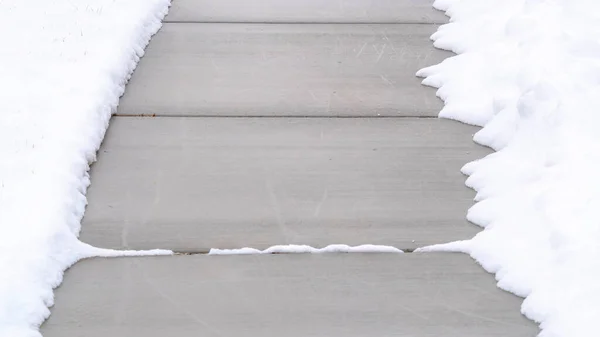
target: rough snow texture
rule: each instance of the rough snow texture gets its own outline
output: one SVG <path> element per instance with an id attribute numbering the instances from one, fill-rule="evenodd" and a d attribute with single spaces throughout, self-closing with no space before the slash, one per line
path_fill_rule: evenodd
<path id="1" fill-rule="evenodd" d="M 435 46 L 461 54 L 435 66 L 421 70 L 418 75 L 426 77 L 422 83 L 439 88 L 438 94 L 446 103 L 439 116 L 485 127 L 474 136 L 476 142 L 494 148 L 497 152 L 463 167 L 463 172 L 468 175 L 467 185 L 477 190 L 477 204 L 468 211 L 468 219 L 486 229 L 471 240 L 429 247 L 421 251 L 453 250 L 468 253 L 497 277 L 499 287 L 526 298 L 521 309 L 526 316 L 540 323 L 543 337 L 587 337 L 600 335 L 597 323 L 600 314 L 600 143 L 600 2 L 589 0 L 437 0 L 434 7 L 446 11 L 452 22 L 443 26 L 432 36 Z"/>
<path id="2" fill-rule="evenodd" d="M 264 250 L 260 250 L 253 248 L 229 249 L 212 249 L 209 251 L 209 255 L 237 255 L 260 254 L 300 253 L 371 253 L 402 253 L 402 251 L 394 247 L 378 245 L 370 245 L 350 246 L 342 244 L 334 244 L 321 248 L 316 248 L 306 245 L 278 245 L 270 247 Z"/>
<path id="3" fill-rule="evenodd" d="M 132 252 L 117 252 L 93 248 L 77 240 L 81 220 L 86 204 L 85 192 L 89 182 L 88 169 L 96 153 L 125 84 L 150 38 L 159 28 L 169 5 L 169 0 L 29 0 L 0 0 L 0 103 L 0 337 L 39 337 L 38 327 L 49 314 L 48 306 L 53 305 L 53 288 L 60 284 L 64 270 L 81 258 L 100 256 L 155 254 L 168 254 L 168 251 Z"/>

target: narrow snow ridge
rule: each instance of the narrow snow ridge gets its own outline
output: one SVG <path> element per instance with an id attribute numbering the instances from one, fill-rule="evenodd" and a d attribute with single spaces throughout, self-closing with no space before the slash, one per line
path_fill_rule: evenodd
<path id="1" fill-rule="evenodd" d="M 424 84 L 439 88 L 437 94 L 446 102 L 440 116 L 483 127 L 473 139 L 498 151 L 482 159 L 465 165 L 461 171 L 469 176 L 466 184 L 477 191 L 476 204 L 469 211 L 466 218 L 486 229 L 471 240 L 427 247 L 418 251 L 460 251 L 470 254 L 488 271 L 496 274 L 499 287 L 525 297 L 521 312 L 541 325 L 542 337 L 586 337 L 600 335 L 597 322 L 600 317 L 600 194 L 600 34 L 600 2 L 591 0 L 436 0 L 434 7 L 446 11 L 452 22 L 441 27 L 432 37 L 436 47 L 453 51 L 460 54 L 419 72 Z"/>
<path id="2" fill-rule="evenodd" d="M 154 256 L 165 256 L 174 255 L 174 252 L 170 250 L 159 249 L 145 250 L 118 250 L 99 248 L 91 246 L 80 241 L 80 259 L 87 258 L 100 257 L 104 258 L 125 257 L 131 257 Z"/>
<path id="3" fill-rule="evenodd" d="M 85 193 L 89 182 L 88 167 L 94 160 L 111 116 L 130 76 L 152 35 L 157 32 L 169 5 L 169 0 L 0 0 L 0 64 L 0 250 L 0 337 L 39 337 L 38 327 L 50 314 L 48 307 L 54 303 L 53 288 L 61 284 L 64 270 L 80 259 L 95 256 L 170 254 L 170 251 L 120 252 L 96 249 L 77 240 L 86 203 Z"/>
<path id="4" fill-rule="evenodd" d="M 311 253 L 315 254 L 326 253 L 403 253 L 402 251 L 394 247 L 381 245 L 368 245 L 351 246 L 340 244 L 334 244 L 321 248 L 316 248 L 306 245 L 276 245 L 263 250 L 247 247 L 239 249 L 211 249 L 207 255 L 236 255 L 259 254 L 296 253 Z"/>

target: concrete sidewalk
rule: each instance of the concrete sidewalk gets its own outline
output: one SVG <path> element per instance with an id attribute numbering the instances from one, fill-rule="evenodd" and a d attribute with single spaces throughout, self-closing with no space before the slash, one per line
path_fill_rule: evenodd
<path id="1" fill-rule="evenodd" d="M 475 193 L 465 187 L 459 167 L 490 152 L 472 143 L 473 127 L 435 118 L 441 104 L 432 89 L 421 86 L 414 74 L 418 69 L 438 62 L 451 54 L 434 49 L 428 38 L 446 18 L 431 8 L 431 1 L 393 0 L 292 1 L 288 0 L 175 0 L 163 28 L 153 39 L 126 89 L 93 169 L 81 239 L 96 246 L 120 249 L 169 248 L 185 256 L 84 260 L 69 270 L 56 294 L 56 304 L 42 330 L 45 337 L 102 336 L 122 337 L 153 336 L 436 336 L 465 337 L 500 336 L 533 337 L 538 328 L 519 314 L 521 299 L 496 289 L 493 278 L 463 254 L 362 254 L 219 256 L 203 255 L 211 248 L 264 248 L 281 244 L 305 244 L 321 247 L 331 244 L 383 244 L 410 251 L 419 246 L 470 238 L 480 230 L 463 219 Z"/>
<path id="2" fill-rule="evenodd" d="M 380 336 L 480 337 L 535 336 L 535 328 L 519 313 L 518 302 L 512 295 L 496 290 L 490 277 L 467 256 L 454 254 L 329 254 L 320 255 L 301 254 L 297 255 L 233 256 L 185 256 L 150 258 L 99 259 L 80 262 L 69 274 L 58 294 L 58 301 L 50 319 L 44 327 L 45 337 L 84 336 L 88 337 L 239 336 L 349 336 L 353 337 Z"/>

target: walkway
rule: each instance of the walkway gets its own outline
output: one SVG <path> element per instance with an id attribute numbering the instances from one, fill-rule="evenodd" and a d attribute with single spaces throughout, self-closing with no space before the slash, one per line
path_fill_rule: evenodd
<path id="1" fill-rule="evenodd" d="M 409 252 L 419 246 L 470 238 L 479 230 L 464 219 L 475 193 L 465 187 L 460 166 L 489 152 L 471 142 L 474 127 L 435 118 L 441 106 L 433 89 L 423 87 L 413 73 L 450 55 L 434 48 L 428 38 L 446 18 L 431 8 L 431 1 L 399 0 L 175 0 L 163 28 L 153 39 L 128 86 L 92 170 L 92 184 L 81 239 L 95 246 L 119 249 L 171 249 L 182 254 L 173 257 L 94 259 L 80 262 L 66 273 L 64 284 L 56 291 L 56 305 L 41 332 L 47 337 L 331 336 L 534 337 L 538 328 L 519 314 L 520 299 L 497 289 L 493 278 L 463 254 L 296 254 L 217 256 L 204 255 L 211 248 L 265 248 L 282 244 L 305 244 L 320 248 L 333 243 L 390 245 Z"/>

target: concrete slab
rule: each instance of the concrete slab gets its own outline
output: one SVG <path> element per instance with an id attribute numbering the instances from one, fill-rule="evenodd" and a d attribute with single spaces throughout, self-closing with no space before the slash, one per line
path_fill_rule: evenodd
<path id="1" fill-rule="evenodd" d="M 322 246 L 334 243 L 357 244 L 384 244 L 410 248 L 472 237 L 479 229 L 465 220 L 466 209 L 472 204 L 474 192 L 464 186 L 464 178 L 458 170 L 464 163 L 481 157 L 489 151 L 472 143 L 471 137 L 476 128 L 447 120 L 408 118 L 142 118 L 115 117 L 91 172 L 92 184 L 88 192 L 89 203 L 83 222 L 82 240 L 99 247 L 144 249 L 165 248 L 188 252 L 206 251 L 211 248 L 265 247 L 288 243 Z"/>
<path id="2" fill-rule="evenodd" d="M 263 0 L 259 1 L 237 0 L 174 0 L 169 13 L 165 20 L 167 22 L 253 22 L 286 23 L 302 22 L 309 23 L 447 23 L 447 17 L 432 7 L 433 0 L 344 0 L 334 1 L 312 0 L 293 1 L 287 0 Z"/>
<path id="3" fill-rule="evenodd" d="M 80 262 L 67 272 L 63 285 L 56 292 L 56 303 L 49 320 L 41 327 L 44 337 L 119 337 L 274 336 L 342 336 L 495 337 L 534 337 L 538 333 L 536 326 L 518 313 L 521 299 L 495 288 L 493 276 L 487 274 L 467 256 L 452 254 L 403 254 L 344 254 L 304 255 L 236 256 L 187 256 L 152 258 L 95 259 Z"/>
<path id="4" fill-rule="evenodd" d="M 428 38 L 438 27 L 434 25 L 378 25 L 246 24 L 166 24 L 153 39 L 135 72 L 120 103 L 118 114 L 133 115 L 145 114 L 168 115 L 250 116 L 436 116 L 442 106 L 433 89 L 422 86 L 415 74 L 420 68 L 438 63 L 451 54 L 434 48 Z"/>

